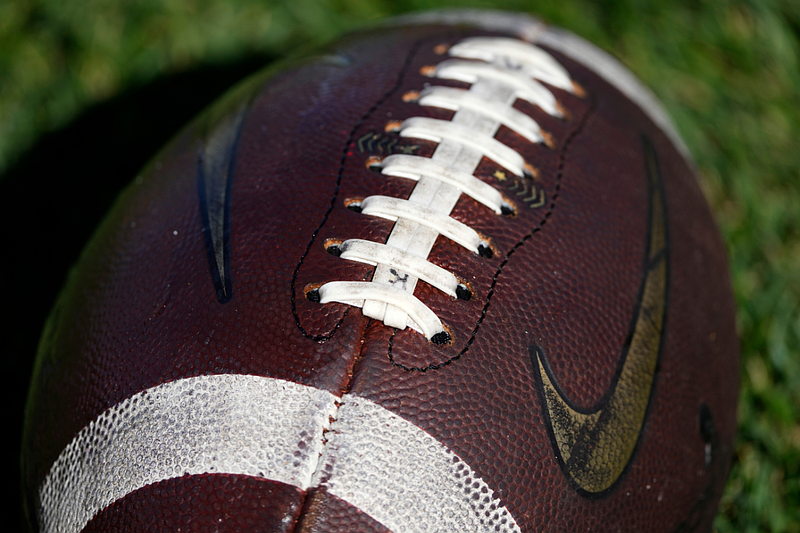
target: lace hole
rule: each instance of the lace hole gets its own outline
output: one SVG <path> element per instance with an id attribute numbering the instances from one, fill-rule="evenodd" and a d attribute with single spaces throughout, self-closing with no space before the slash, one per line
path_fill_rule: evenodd
<path id="1" fill-rule="evenodd" d="M 436 73 L 437 67 L 432 65 L 427 65 L 429 66 L 423 66 L 420 70 L 419 72 L 424 76 L 429 77 L 434 77 Z"/>
<path id="2" fill-rule="evenodd" d="M 435 334 L 431 337 L 430 341 L 437 345 L 444 345 L 450 343 L 451 338 L 450 334 L 446 331 L 442 331 Z"/>
<path id="3" fill-rule="evenodd" d="M 418 91 L 409 91 L 402 95 L 402 100 L 407 103 L 417 102 L 419 100 L 420 96 L 420 92 Z"/>
<path id="4" fill-rule="evenodd" d="M 534 180 L 538 179 L 540 174 L 538 169 L 532 165 L 526 162 L 523 168 L 523 177 Z"/>
<path id="5" fill-rule="evenodd" d="M 319 288 L 315 288 L 306 292 L 306 299 L 311 302 L 315 303 L 319 303 L 321 299 Z"/>
<path id="6" fill-rule="evenodd" d="M 386 125 L 384 129 L 386 133 L 395 133 L 399 132 L 402 128 L 403 121 L 395 120 L 393 121 L 389 121 Z"/>
<path id="7" fill-rule="evenodd" d="M 361 205 L 364 198 L 349 198 L 351 199 L 346 199 L 344 203 L 346 208 L 357 213 L 361 213 Z"/>
<path id="8" fill-rule="evenodd" d="M 374 172 L 381 172 L 383 168 L 382 162 L 382 158 L 377 156 L 370 156 L 366 161 L 366 167 L 370 170 Z"/>
<path id="9" fill-rule="evenodd" d="M 341 246 L 343 241 L 340 239 L 335 239 L 329 238 L 324 241 L 324 247 L 327 252 L 332 255 L 336 257 L 341 256 L 342 252 Z"/>
<path id="10" fill-rule="evenodd" d="M 458 299 L 463 301 L 467 301 L 471 300 L 472 296 L 472 292 L 469 287 L 462 283 L 459 283 L 456 288 L 456 295 Z"/>

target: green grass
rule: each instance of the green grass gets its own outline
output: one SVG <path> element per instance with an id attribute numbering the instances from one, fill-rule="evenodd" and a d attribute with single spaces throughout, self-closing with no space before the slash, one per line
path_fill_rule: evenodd
<path id="1" fill-rule="evenodd" d="M 800 532 L 800 209 L 800 3 L 795 0 L 617 1 L 544 0 L 537 2 L 510 1 L 457 3 L 463 5 L 530 11 L 583 36 L 617 55 L 658 94 L 692 149 L 700 169 L 703 187 L 717 216 L 730 252 L 743 352 L 739 434 L 734 466 L 715 527 L 722 532 Z M 324 42 L 349 29 L 382 16 L 449 3 L 405 0 L 292 0 L 288 1 L 204 0 L 6 0 L 0 4 L 0 173 L 45 132 L 64 126 L 85 108 L 152 79 L 199 65 L 233 60 L 246 54 L 286 54 L 299 45 Z"/>

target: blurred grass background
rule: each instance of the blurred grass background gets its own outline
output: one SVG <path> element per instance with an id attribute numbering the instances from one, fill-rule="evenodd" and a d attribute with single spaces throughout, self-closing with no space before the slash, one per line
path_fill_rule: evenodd
<path id="1" fill-rule="evenodd" d="M 453 5 L 527 11 L 578 34 L 618 56 L 659 96 L 695 155 L 705 191 L 720 224 L 730 254 L 742 344 L 742 392 L 739 408 L 740 430 L 732 472 L 715 526 L 719 532 L 800 532 L 800 180 L 800 3 L 796 0 L 566 0 L 467 2 L 406 0 L 2 0 L 0 8 L 0 218 L 5 307 L 14 315 L 4 322 L 1 367 L 10 385 L 4 392 L 9 419 L 18 432 L 30 368 L 40 329 L 69 267 L 117 192 L 177 129 L 229 85 L 264 64 L 310 44 L 322 44 L 345 31 L 385 16 L 414 10 Z M 12 500 L 6 517 L 17 517 L 19 500 Z M 6 460 L 11 472 L 15 472 L 18 454 Z"/>

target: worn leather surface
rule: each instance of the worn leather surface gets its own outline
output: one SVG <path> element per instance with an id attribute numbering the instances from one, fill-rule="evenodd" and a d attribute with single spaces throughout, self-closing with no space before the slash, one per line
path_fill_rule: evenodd
<path id="1" fill-rule="evenodd" d="M 232 531 L 247 531 L 255 533 L 282 533 L 294 531 L 294 525 L 301 510 L 305 495 L 294 487 L 277 482 L 252 477 L 217 474 L 213 475 L 185 476 L 151 484 L 113 503 L 93 518 L 82 531 L 87 532 L 145 533 L 186 531 L 199 532 Z"/>
<path id="2" fill-rule="evenodd" d="M 36 490 L 64 446 L 98 414 L 144 389 L 172 380 L 206 374 L 243 373 L 294 381 L 340 394 L 349 392 L 364 396 L 419 426 L 466 461 L 498 494 L 524 531 L 708 531 L 727 472 L 735 426 L 738 349 L 724 247 L 691 168 L 661 131 L 635 105 L 591 71 L 552 51 L 586 93 L 585 97 L 551 89 L 569 116 L 561 121 L 522 101 L 515 104 L 554 137 L 554 148 L 534 145 L 503 127 L 495 137 L 517 151 L 540 172 L 536 182 L 518 180 L 485 158 L 475 174 L 501 191 L 518 206 L 514 217 L 499 216 L 463 195 L 451 215 L 492 239 L 498 253 L 482 259 L 440 236 L 428 259 L 469 281 L 475 293 L 470 301 L 455 301 L 420 281 L 415 294 L 449 327 L 453 343 L 439 348 L 412 330 L 397 331 L 363 317 L 359 308 L 307 301 L 304 290 L 328 281 L 369 279 L 372 267 L 340 259 L 324 251 L 324 240 L 358 238 L 384 242 L 393 223 L 347 210 L 346 200 L 373 195 L 407 197 L 415 183 L 368 170 L 368 157 L 406 151 L 429 156 L 436 145 L 384 132 L 387 123 L 418 115 L 449 119 L 453 113 L 403 101 L 403 95 L 433 82 L 419 71 L 444 59 L 433 48 L 487 32 L 461 27 L 423 26 L 374 30 L 341 40 L 324 57 L 283 68 L 262 83 L 246 114 L 236 148 L 230 195 L 229 245 L 231 298 L 222 304 L 215 295 L 198 196 L 197 157 L 213 125 L 201 119 L 183 131 L 122 196 L 82 256 L 54 310 L 42 342 L 25 426 L 23 482 L 31 508 L 36 506 Z M 669 260 L 668 300 L 663 343 L 652 396 L 634 458 L 613 490 L 595 499 L 576 491 L 558 465 L 544 417 L 530 347 L 543 350 L 562 390 L 579 408 L 597 405 L 613 381 L 637 305 L 647 244 L 648 191 L 641 137 L 649 138 L 658 154 L 667 208 Z M 179 524 L 181 502 L 187 501 L 193 517 L 246 514 L 252 499 L 268 516 L 302 516 L 300 531 L 361 531 L 370 520 L 326 492 L 309 496 L 270 481 L 208 478 L 172 480 L 127 496 L 96 517 L 86 530 L 118 530 L 115 521 L 142 513 L 168 524 Z M 706 443 L 699 432 L 698 412 L 705 403 L 715 418 L 711 465 L 705 463 Z M 221 531 L 256 531 L 244 521 L 229 520 Z M 186 494 L 207 491 L 213 506 L 200 505 Z M 125 530 L 152 530 L 146 518 Z M 466 87 L 464 83 L 436 80 L 435 84 Z M 530 193 L 541 195 L 541 202 L 524 202 Z M 225 495 L 236 492 L 242 511 Z"/>

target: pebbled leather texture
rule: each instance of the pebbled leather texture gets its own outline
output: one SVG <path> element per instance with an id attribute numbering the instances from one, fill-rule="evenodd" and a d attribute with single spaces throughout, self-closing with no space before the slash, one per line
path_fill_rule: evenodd
<path id="1" fill-rule="evenodd" d="M 338 533 L 357 531 L 363 533 L 386 533 L 390 531 L 369 516 L 323 489 L 313 489 L 308 495 L 301 520 L 298 523 L 295 531 L 299 533 L 321 533 L 325 532 Z"/>
<path id="2" fill-rule="evenodd" d="M 414 294 L 441 318 L 453 342 L 438 347 L 412 329 L 396 330 L 362 316 L 360 309 L 337 303 L 321 305 L 306 298 L 307 289 L 331 281 L 369 280 L 374 268 L 326 253 L 325 240 L 364 239 L 384 243 L 394 223 L 348 210 L 346 201 L 373 195 L 407 198 L 416 182 L 382 175 L 368 168 L 368 158 L 401 152 L 430 157 L 437 144 L 386 132 L 387 123 L 417 116 L 449 120 L 453 112 L 404 101 L 403 95 L 431 84 L 467 88 L 467 83 L 427 78 L 420 69 L 446 59 L 436 49 L 470 36 L 502 34 L 468 26 L 426 25 L 376 28 L 338 41 L 325 55 L 260 76 L 186 128 L 123 194 L 76 265 L 46 327 L 37 361 L 23 444 L 23 481 L 32 518 L 37 513 L 39 488 L 62 450 L 92 419 L 129 397 L 165 382 L 211 374 L 248 374 L 295 382 L 332 393 L 362 396 L 422 429 L 470 465 L 508 509 L 522 531 L 708 531 L 731 458 L 738 384 L 738 343 L 725 249 L 690 164 L 643 111 L 594 72 L 557 51 L 545 48 L 587 93 L 580 96 L 549 87 L 568 115 L 562 121 L 519 99 L 514 107 L 534 118 L 553 138 L 553 148 L 531 143 L 502 126 L 495 137 L 539 170 L 537 179 L 517 178 L 485 157 L 474 174 L 499 190 L 517 206 L 515 216 L 501 216 L 463 195 L 450 215 L 490 238 L 496 250 L 492 258 L 482 258 L 440 236 L 428 259 L 468 281 L 474 296 L 468 301 L 455 300 L 420 281 Z M 642 432 L 630 463 L 613 488 L 595 498 L 576 489 L 561 467 L 543 409 L 539 371 L 531 350 L 542 351 L 562 393 L 581 409 L 600 403 L 616 378 L 638 304 L 647 248 L 650 203 L 643 137 L 657 153 L 666 206 L 669 259 L 668 300 L 658 366 Z M 84 531 L 204 530 L 235 531 L 386 531 L 382 524 L 322 488 L 303 489 L 251 476 L 207 474 L 174 478 L 143 488 L 113 503 L 90 521 Z M 198 154 L 208 154 L 216 138 L 236 139 L 228 184 L 215 190 L 226 211 L 226 266 L 214 271 L 215 255 L 198 189 Z M 704 404 L 712 414 L 714 432 L 701 435 L 699 419 Z M 235 135 L 215 136 L 215 128 L 238 128 Z"/>
<path id="3" fill-rule="evenodd" d="M 277 482 L 249 477 L 217 474 L 175 478 L 150 485 L 115 502 L 93 518 L 84 529 L 85 533 L 95 532 L 142 533 L 161 531 L 247 531 L 263 533 L 281 533 L 294 531 L 294 524 L 300 513 L 305 495 L 293 487 Z"/>

